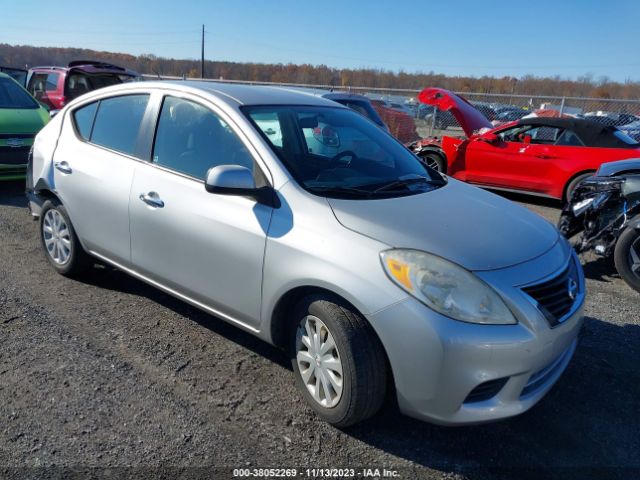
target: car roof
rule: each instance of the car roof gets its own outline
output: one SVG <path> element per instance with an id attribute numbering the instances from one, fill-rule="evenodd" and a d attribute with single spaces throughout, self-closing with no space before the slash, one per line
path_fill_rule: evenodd
<path id="1" fill-rule="evenodd" d="M 123 84 L 99 90 L 95 92 L 117 91 L 121 89 L 159 89 L 176 90 L 195 93 L 202 92 L 214 96 L 219 100 L 234 107 L 248 105 L 292 105 L 325 106 L 337 108 L 347 108 L 330 100 L 306 92 L 296 91 L 288 88 L 272 86 L 250 85 L 233 84 L 220 82 L 185 80 L 163 80 L 159 81 L 148 81 Z"/>
<path id="2" fill-rule="evenodd" d="M 569 117 L 534 117 L 532 118 L 524 118 L 514 123 L 514 125 L 522 125 L 545 126 L 566 129 L 570 130 L 577 134 L 586 146 L 608 148 L 638 148 L 638 144 L 628 144 L 616 137 L 614 133 L 618 128 L 589 120 Z"/>

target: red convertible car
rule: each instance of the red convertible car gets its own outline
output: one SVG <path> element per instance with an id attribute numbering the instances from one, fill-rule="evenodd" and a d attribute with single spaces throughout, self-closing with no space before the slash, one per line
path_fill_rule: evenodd
<path id="1" fill-rule="evenodd" d="M 595 172 L 602 163 L 618 160 L 640 157 L 640 144 L 614 127 L 576 118 L 525 118 L 496 127 L 464 98 L 444 89 L 426 88 L 418 95 L 419 101 L 452 113 L 465 133 L 465 137 L 444 136 L 423 139 L 409 145 L 428 165 L 463 181 L 494 189 L 522 192 L 564 200 L 568 199 L 578 183 Z"/>

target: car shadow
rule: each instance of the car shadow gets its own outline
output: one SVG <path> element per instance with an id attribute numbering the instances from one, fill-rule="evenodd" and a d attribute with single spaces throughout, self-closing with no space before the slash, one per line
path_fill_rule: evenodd
<path id="1" fill-rule="evenodd" d="M 0 205 L 19 207 L 27 207 L 27 199 L 25 195 L 25 184 L 24 180 L 20 180 L 16 181 L 0 181 Z"/>
<path id="2" fill-rule="evenodd" d="M 161 305 L 177 314 L 194 321 L 205 328 L 263 357 L 284 368 L 291 370 L 291 364 L 284 352 L 236 326 L 203 311 L 158 289 L 115 268 L 107 265 L 97 264 L 79 279 L 82 283 L 100 288 L 143 297 Z"/>
<path id="3" fill-rule="evenodd" d="M 556 199 L 521 193 L 498 190 L 488 188 L 486 189 L 503 197 L 515 202 L 524 203 L 561 210 L 562 206 L 562 202 Z"/>
<path id="4" fill-rule="evenodd" d="M 441 427 L 407 418 L 392 408 L 365 423 L 348 429 L 347 433 L 363 442 L 409 461 L 432 469 L 451 471 L 470 479 L 499 478 L 631 478 L 640 473 L 640 421 L 636 413 L 640 410 L 639 372 L 637 366 L 640 361 L 640 327 L 636 325 L 617 325 L 592 317 L 585 317 L 585 323 L 575 355 L 564 374 L 548 395 L 529 411 L 511 419 L 483 425 L 460 427 Z"/>
<path id="5" fill-rule="evenodd" d="M 387 453 L 406 460 L 415 466 L 449 472 L 474 480 L 489 478 L 593 478 L 596 471 L 598 478 L 626 478 L 640 472 L 640 418 L 636 414 L 640 409 L 640 397 L 638 390 L 640 375 L 637 366 L 640 362 L 640 327 L 636 325 L 618 325 L 593 317 L 586 317 L 578 348 L 567 370 L 548 395 L 529 411 L 515 418 L 483 425 L 459 427 L 442 427 L 422 422 L 402 415 L 391 398 L 380 413 L 366 422 L 343 430 L 344 434 Z M 284 353 L 240 329 L 183 302 L 112 267 L 98 266 L 83 282 L 94 286 L 148 298 L 290 371 L 290 364 Z M 415 479 L 422 474 L 416 471 Z"/>

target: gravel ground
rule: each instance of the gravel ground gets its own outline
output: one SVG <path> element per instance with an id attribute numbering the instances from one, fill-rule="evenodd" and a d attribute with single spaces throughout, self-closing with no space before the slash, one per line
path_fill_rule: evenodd
<path id="1" fill-rule="evenodd" d="M 640 474 L 640 297 L 622 282 L 609 262 L 587 258 L 588 294 L 585 325 L 575 357 L 559 383 L 536 407 L 519 417 L 489 425 L 452 428 L 437 427 L 401 416 L 390 402 L 375 419 L 342 431 L 318 421 L 297 395 L 287 358 L 279 351 L 232 327 L 114 269 L 96 267 L 86 279 L 77 282 L 58 275 L 48 266 L 38 242 L 37 224 L 28 217 L 21 184 L 0 183 L 0 474 L 0 478 L 179 477 L 232 478 L 232 468 L 356 468 L 356 477 L 364 468 L 396 470 L 398 478 L 638 478 Z M 524 204 L 554 222 L 559 214 L 553 203 Z M 522 203 L 531 198 L 510 197 Z"/>

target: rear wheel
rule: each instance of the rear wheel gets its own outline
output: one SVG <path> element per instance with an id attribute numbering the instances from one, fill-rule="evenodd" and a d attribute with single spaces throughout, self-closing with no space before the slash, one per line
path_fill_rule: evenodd
<path id="1" fill-rule="evenodd" d="M 447 168 L 446 162 L 443 156 L 433 152 L 429 152 L 421 155 L 421 157 L 424 163 L 431 168 L 441 173 L 446 174 Z"/>
<path id="2" fill-rule="evenodd" d="M 59 201 L 54 199 L 44 202 L 40 218 L 40 226 L 41 242 L 47 258 L 49 262 L 58 273 L 67 276 L 74 276 L 83 272 L 90 264 L 90 259 L 79 242 L 65 208 Z"/>
<path id="3" fill-rule="evenodd" d="M 308 404 L 323 420 L 338 427 L 345 427 L 359 422 L 375 414 L 381 406 L 385 397 L 387 370 L 384 352 L 379 340 L 365 319 L 346 305 L 323 296 L 308 296 L 300 301 L 293 312 L 290 339 L 292 363 L 297 385 Z"/>
<path id="4" fill-rule="evenodd" d="M 616 269 L 625 282 L 632 288 L 640 293 L 640 230 L 633 228 L 627 228 L 619 237 L 614 250 L 614 258 Z"/>

